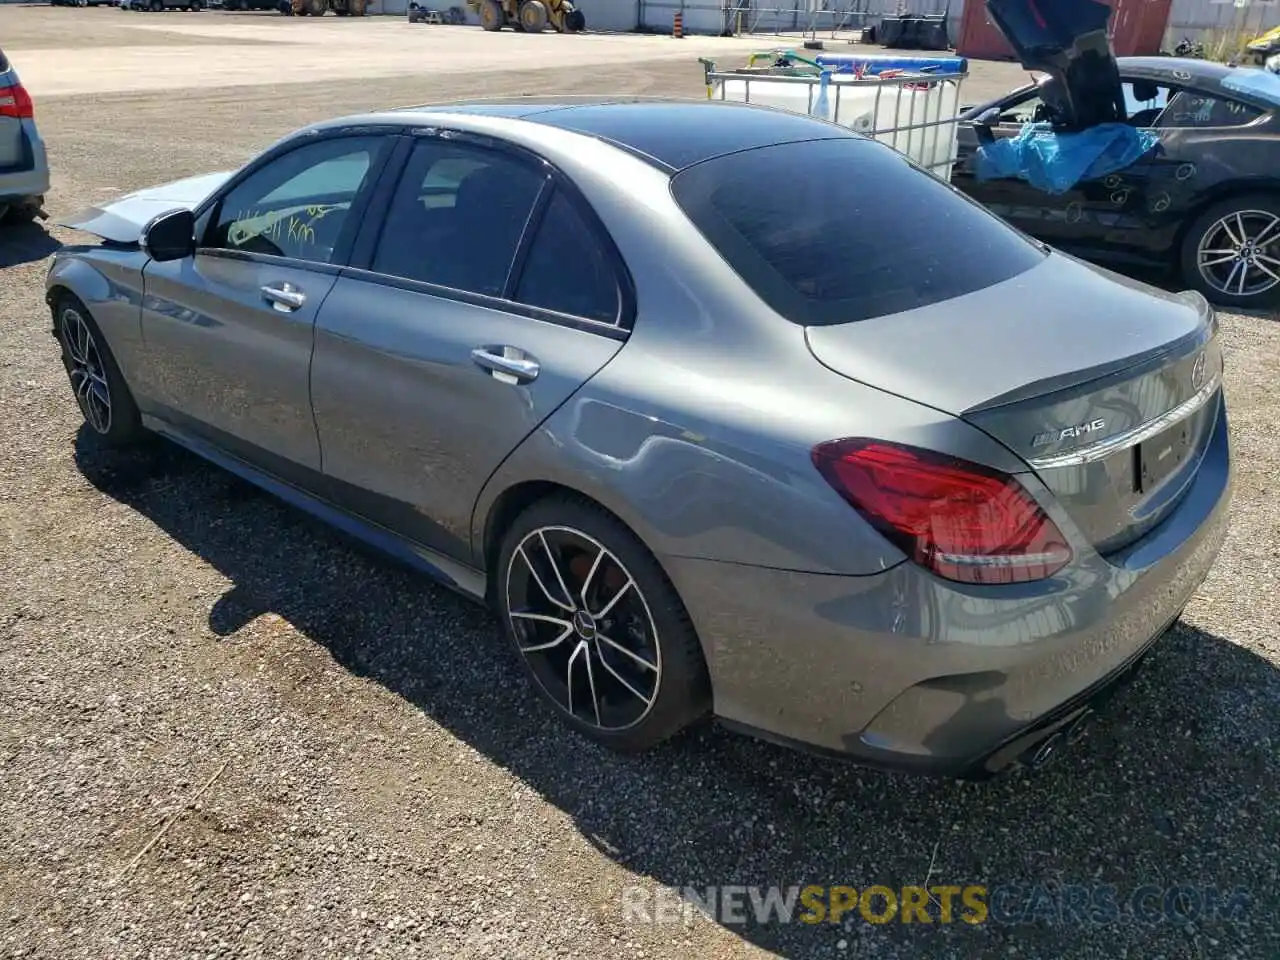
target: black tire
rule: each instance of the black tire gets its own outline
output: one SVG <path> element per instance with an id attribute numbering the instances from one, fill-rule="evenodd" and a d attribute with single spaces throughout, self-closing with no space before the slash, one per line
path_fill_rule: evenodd
<path id="1" fill-rule="evenodd" d="M 484 0 L 480 9 L 480 16 L 482 29 L 489 32 L 496 32 L 501 30 L 505 20 L 505 16 L 498 0 Z"/>
<path id="2" fill-rule="evenodd" d="M 567 32 L 572 33 L 582 32 L 586 27 L 585 15 L 580 9 L 576 9 L 567 15 L 564 22 Z"/>
<path id="3" fill-rule="evenodd" d="M 54 308 L 54 325 L 61 350 L 62 359 L 87 428 L 106 446 L 119 447 L 135 443 L 147 437 L 147 431 L 143 428 L 137 406 L 105 339 L 93 316 L 79 299 L 65 292 L 56 300 Z M 80 365 L 76 358 L 85 352 L 82 344 L 73 348 L 70 338 L 75 334 L 69 329 L 81 321 L 92 339 L 101 378 L 105 382 L 108 396 L 109 419 L 105 430 L 98 418 L 90 415 L 86 400 L 77 388 L 84 380 L 76 374 Z"/>
<path id="4" fill-rule="evenodd" d="M 204 4 L 203 0 L 191 0 L 189 7 L 189 11 L 196 13 L 202 12 L 204 8 Z"/>
<path id="5" fill-rule="evenodd" d="M 156 13 L 163 12 L 164 8 L 163 0 L 151 0 L 150 7 L 150 11 Z"/>
<path id="6" fill-rule="evenodd" d="M 1267 308 L 1280 304 L 1280 280 L 1272 281 L 1260 268 L 1280 274 L 1280 224 L 1265 232 L 1268 218 L 1280 219 L 1280 194 L 1242 194 L 1224 200 L 1207 208 L 1193 220 L 1185 232 L 1179 252 L 1179 273 L 1184 284 L 1199 291 L 1212 303 L 1219 306 L 1244 309 Z M 1253 224 L 1259 225 L 1256 233 L 1263 241 L 1261 246 L 1246 246 L 1243 252 L 1256 258 L 1246 264 L 1245 293 L 1235 291 L 1238 281 L 1214 283 L 1209 276 L 1222 280 L 1224 272 L 1235 266 L 1231 261 L 1223 265 L 1207 263 L 1203 272 L 1200 265 L 1200 252 L 1203 244 L 1207 251 L 1232 249 L 1236 246 L 1220 226 L 1225 219 L 1239 213 L 1245 226 L 1243 234 L 1248 235 Z M 1216 259 L 1216 254 L 1207 254 L 1209 260 Z M 1233 227 L 1231 233 L 1241 232 L 1238 227 Z M 1221 242 L 1229 246 L 1216 246 Z"/>
<path id="7" fill-rule="evenodd" d="M 524 0 L 519 9 L 519 15 L 520 23 L 525 32 L 532 33 L 540 33 L 546 28 L 548 21 L 548 14 L 546 6 L 539 0 Z"/>
<path id="8" fill-rule="evenodd" d="M 504 534 L 493 571 L 493 600 L 503 631 L 536 692 L 570 728 L 613 750 L 629 754 L 653 748 L 710 712 L 710 686 L 701 647 L 683 603 L 655 558 L 626 526 L 599 506 L 570 495 L 553 495 L 528 507 Z M 562 569 L 560 595 L 579 609 L 572 615 L 535 584 L 543 583 L 532 564 L 540 564 L 545 579 L 553 549 Z M 564 635 L 546 651 L 534 652 L 536 629 L 561 634 L 564 623 L 575 623 L 593 608 L 600 613 L 584 617 L 591 629 Z M 567 677 L 566 692 L 578 681 L 578 701 L 589 719 L 578 716 L 572 693 L 560 693 L 558 677 Z M 564 615 L 562 623 L 548 623 L 533 611 L 538 604 Z M 533 560 L 522 544 L 548 544 L 542 552 L 533 547 Z M 621 643 L 601 640 L 609 630 Z M 586 710 L 581 697 L 588 695 L 593 710 Z"/>
<path id="9" fill-rule="evenodd" d="M 43 207 L 44 197 L 28 198 L 19 202 L 10 204 L 0 204 L 0 223 L 11 225 L 25 224 L 34 220 L 39 214 Z"/>

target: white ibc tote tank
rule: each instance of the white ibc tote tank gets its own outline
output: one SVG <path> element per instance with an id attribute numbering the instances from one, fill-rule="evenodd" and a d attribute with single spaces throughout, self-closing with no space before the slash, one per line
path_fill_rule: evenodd
<path id="1" fill-rule="evenodd" d="M 953 75 L 861 78 L 827 71 L 819 77 L 726 74 L 720 81 L 722 99 L 772 106 L 825 119 L 885 143 L 946 180 L 958 152 L 955 120 L 960 108 L 959 77 Z"/>

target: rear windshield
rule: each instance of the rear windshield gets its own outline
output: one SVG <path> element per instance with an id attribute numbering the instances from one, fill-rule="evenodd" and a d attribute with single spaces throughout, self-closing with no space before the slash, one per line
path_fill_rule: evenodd
<path id="1" fill-rule="evenodd" d="M 2 50 L 0 50 L 0 73 L 6 72 L 10 69 L 10 65 Z"/>
<path id="2" fill-rule="evenodd" d="M 1031 269 L 1045 257 L 1043 249 L 968 198 L 884 145 L 861 138 L 846 137 L 769 146 L 728 155 L 695 165 L 673 177 L 673 196 L 691 220 L 749 286 L 778 313 L 803 326 L 855 321 L 930 305 L 991 286 Z"/>

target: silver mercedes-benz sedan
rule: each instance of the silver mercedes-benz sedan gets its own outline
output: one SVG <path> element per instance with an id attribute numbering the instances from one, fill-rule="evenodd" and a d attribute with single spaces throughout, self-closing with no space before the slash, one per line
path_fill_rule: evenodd
<path id="1" fill-rule="evenodd" d="M 1199 294 L 1165 294 L 1071 259 L 1030 239 L 886 147 L 814 118 L 740 104 L 595 99 L 420 107 L 324 122 L 287 137 L 240 170 L 144 190 L 66 221 L 106 242 L 62 249 L 47 276 L 54 333 L 88 430 L 110 444 L 163 435 L 493 607 L 537 694 L 577 731 L 619 750 L 646 749 L 710 713 L 740 730 L 901 769 L 973 777 L 1051 756 L 1176 618 L 1207 574 L 1224 538 L 1231 479 L 1216 316 Z"/>

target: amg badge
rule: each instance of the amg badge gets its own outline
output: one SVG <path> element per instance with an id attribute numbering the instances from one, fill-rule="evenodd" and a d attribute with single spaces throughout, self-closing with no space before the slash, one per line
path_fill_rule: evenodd
<path id="1" fill-rule="evenodd" d="M 1036 435 L 1032 441 L 1031 447 L 1039 447 L 1073 438 L 1083 437 L 1089 434 L 1102 431 L 1107 426 L 1104 419 L 1096 419 L 1089 422 L 1067 427 L 1060 430 L 1047 432 Z"/>

